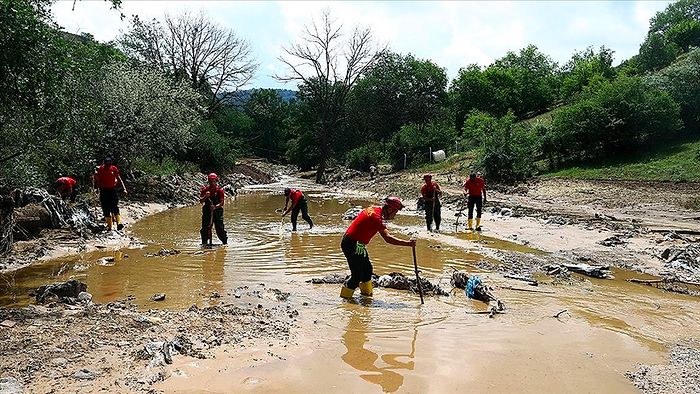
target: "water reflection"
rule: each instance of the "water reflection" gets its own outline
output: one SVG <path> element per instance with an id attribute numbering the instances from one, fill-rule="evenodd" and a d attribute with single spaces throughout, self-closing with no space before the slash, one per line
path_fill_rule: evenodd
<path id="1" fill-rule="evenodd" d="M 397 392 L 404 382 L 404 376 L 396 370 L 414 371 L 415 366 L 414 358 L 417 335 L 417 327 L 413 326 L 413 335 L 410 345 L 410 353 L 387 353 L 380 356 L 368 348 L 369 339 L 368 335 L 370 331 L 368 325 L 373 316 L 371 309 L 362 306 L 358 307 L 351 304 L 346 304 L 346 308 L 350 315 L 347 327 L 342 337 L 342 342 L 348 351 L 340 357 L 345 363 L 356 369 L 368 373 L 360 374 L 361 378 L 368 382 L 381 386 L 384 392 Z M 377 366 L 379 357 L 386 366 Z M 401 361 L 400 358 L 406 358 L 411 361 Z M 381 342 L 386 345 L 385 341 Z"/>

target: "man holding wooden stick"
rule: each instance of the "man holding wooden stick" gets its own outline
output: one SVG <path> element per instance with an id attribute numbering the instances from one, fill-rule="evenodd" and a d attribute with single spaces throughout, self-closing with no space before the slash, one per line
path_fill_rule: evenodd
<path id="1" fill-rule="evenodd" d="M 387 243 L 394 245 L 415 247 L 416 239 L 402 240 L 391 235 L 386 228 L 385 221 L 392 220 L 404 205 L 398 197 L 387 197 L 382 206 L 374 206 L 364 209 L 352 222 L 346 231 L 341 242 L 341 248 L 347 260 L 351 272 L 351 276 L 342 287 L 340 296 L 344 298 L 351 298 L 359 285 L 362 296 L 372 296 L 373 291 L 372 278 L 372 265 L 365 247 L 378 232 Z"/>

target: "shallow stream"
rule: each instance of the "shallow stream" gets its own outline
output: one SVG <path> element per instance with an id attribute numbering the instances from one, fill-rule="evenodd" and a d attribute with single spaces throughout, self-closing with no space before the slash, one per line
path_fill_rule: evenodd
<path id="1" fill-rule="evenodd" d="M 214 360 L 199 360 L 174 366 L 181 372 L 165 381 L 160 388 L 167 391 L 191 391 L 193 387 L 207 387 L 208 392 L 272 391 L 297 392 L 441 392 L 485 390 L 491 392 L 636 392 L 623 373 L 638 364 L 662 362 L 666 354 L 665 344 L 700 333 L 700 300 L 626 282 L 629 272 L 615 271 L 617 280 L 586 280 L 574 285 L 546 285 L 535 288 L 539 293 L 510 290 L 498 286 L 529 287 L 495 273 L 481 272 L 471 264 L 486 258 L 476 252 L 485 246 L 535 254 L 542 253 L 511 242 L 480 236 L 457 235 L 463 247 L 441 244 L 438 237 L 420 237 L 416 254 L 423 276 L 448 288 L 452 267 L 480 274 L 509 308 L 506 314 L 493 317 L 471 313 L 486 310 L 486 304 L 466 299 L 462 291 L 455 290 L 450 297 L 428 297 L 421 307 L 418 295 L 391 289 L 376 289 L 372 300 L 357 297 L 349 302 L 339 298 L 340 285 L 311 285 L 307 280 L 348 269 L 338 243 L 348 223 L 341 219 L 342 213 L 352 206 L 372 203 L 320 192 L 308 193 L 310 214 L 316 223 L 312 231 L 299 217 L 299 231 L 292 234 L 289 220 L 281 221 L 275 210 L 285 204 L 280 192 L 261 189 L 226 201 L 225 222 L 230 245 L 203 249 L 199 244 L 200 207 L 174 209 L 144 219 L 132 226 L 130 231 L 147 246 L 116 251 L 102 251 L 54 260 L 5 275 L 0 282 L 0 305 L 21 306 L 31 302 L 30 291 L 41 285 L 74 277 L 85 282 L 96 303 L 128 298 L 143 308 L 186 308 L 193 304 L 243 303 L 250 301 L 238 297 L 242 286 L 261 285 L 290 293 L 289 301 L 299 310 L 296 346 L 271 350 L 280 356 L 276 361 L 254 366 L 255 348 L 234 354 L 222 353 Z M 413 276 L 411 249 L 387 245 L 377 235 L 368 247 L 376 273 L 400 272 Z M 397 218 L 394 229 L 405 239 L 408 233 L 425 232 L 422 218 L 410 212 Z M 164 248 L 181 251 L 177 255 L 145 257 Z M 167 294 L 163 302 L 149 301 L 155 293 Z M 455 236 L 446 224 L 444 237 Z M 566 309 L 557 319 L 552 316 Z"/>

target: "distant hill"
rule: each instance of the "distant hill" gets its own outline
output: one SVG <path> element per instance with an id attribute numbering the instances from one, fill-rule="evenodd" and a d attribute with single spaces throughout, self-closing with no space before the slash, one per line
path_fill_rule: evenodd
<path id="1" fill-rule="evenodd" d="M 252 89 L 240 90 L 231 95 L 228 101 L 230 104 L 239 107 L 244 106 L 250 98 L 255 91 L 260 90 L 260 88 Z M 286 89 L 271 89 L 277 92 L 277 93 L 285 102 L 289 102 L 295 99 L 297 92 L 292 90 Z"/>

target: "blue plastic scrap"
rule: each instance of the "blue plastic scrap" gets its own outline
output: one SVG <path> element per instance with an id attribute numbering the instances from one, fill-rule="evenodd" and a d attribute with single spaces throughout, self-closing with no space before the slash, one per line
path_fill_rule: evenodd
<path id="1" fill-rule="evenodd" d="M 476 288 L 482 284 L 480 277 L 473 275 L 468 279 L 467 285 L 465 289 L 465 293 L 467 297 L 471 299 L 475 298 L 475 294 Z"/>

